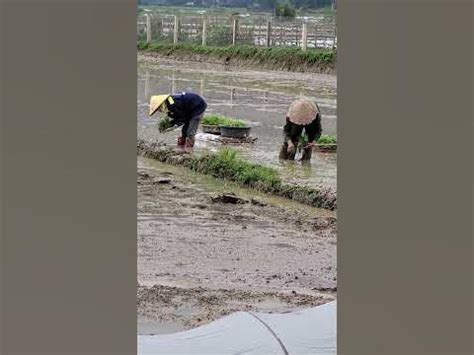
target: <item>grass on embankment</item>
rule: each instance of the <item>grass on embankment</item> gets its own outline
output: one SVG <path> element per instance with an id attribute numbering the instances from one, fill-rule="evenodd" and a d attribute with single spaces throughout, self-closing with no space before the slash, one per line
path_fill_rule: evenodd
<path id="1" fill-rule="evenodd" d="M 138 50 L 147 53 L 156 53 L 160 55 L 177 59 L 192 59 L 200 61 L 209 58 L 225 63 L 236 65 L 248 64 L 252 66 L 258 66 L 271 69 L 294 71 L 306 71 L 331 72 L 335 69 L 336 57 L 336 52 L 331 50 L 319 50 L 309 49 L 305 51 L 295 47 L 286 48 L 282 47 L 261 47 L 245 45 L 241 45 L 222 47 L 205 46 L 193 44 L 175 44 L 154 43 L 148 44 L 140 40 L 137 45 Z"/>
<path id="2" fill-rule="evenodd" d="M 157 142 L 148 142 L 140 140 L 137 143 L 137 154 L 177 166 L 182 166 L 194 171 L 212 176 L 216 178 L 233 181 L 244 187 L 253 188 L 260 191 L 291 199 L 311 206 L 333 210 L 337 209 L 337 197 L 335 192 L 328 188 L 322 187 L 312 187 L 293 184 L 283 182 L 277 170 L 272 168 L 248 162 L 237 155 L 236 151 L 228 149 L 224 149 L 216 153 L 207 153 L 200 155 L 179 154 L 175 150 L 168 148 Z"/>

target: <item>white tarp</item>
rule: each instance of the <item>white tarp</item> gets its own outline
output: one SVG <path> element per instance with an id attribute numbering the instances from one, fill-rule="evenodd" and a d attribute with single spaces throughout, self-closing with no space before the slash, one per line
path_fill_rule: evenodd
<path id="1" fill-rule="evenodd" d="M 203 326 L 179 333 L 160 335 L 138 335 L 138 354 L 223 354 L 306 354 L 325 355 L 336 354 L 336 323 L 337 305 L 335 301 L 317 307 L 285 314 L 274 314 L 238 312 Z"/>

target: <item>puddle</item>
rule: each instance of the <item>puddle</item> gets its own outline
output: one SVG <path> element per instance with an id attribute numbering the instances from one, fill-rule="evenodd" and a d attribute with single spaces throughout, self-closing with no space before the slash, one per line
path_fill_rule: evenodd
<path id="1" fill-rule="evenodd" d="M 208 113 L 217 113 L 246 120 L 252 127 L 252 134 L 259 139 L 253 144 L 236 147 L 242 155 L 257 163 L 275 167 L 281 171 L 283 177 L 287 180 L 306 183 L 313 185 L 320 183 L 336 188 L 336 167 L 337 153 L 314 153 L 310 165 L 292 162 L 279 162 L 278 155 L 282 139 L 282 129 L 288 107 L 293 100 L 301 95 L 312 97 L 318 102 L 322 112 L 323 133 L 335 135 L 337 130 L 336 95 L 336 77 L 332 75 L 277 72 L 265 72 L 237 69 L 225 69 L 218 66 L 212 67 L 202 64 L 166 62 L 158 64 L 139 61 L 138 66 L 137 110 L 138 116 L 138 137 L 144 139 L 159 139 L 174 145 L 179 130 L 163 134 L 159 133 L 157 127 L 158 117 L 148 118 L 148 105 L 150 96 L 162 93 L 177 92 L 185 90 L 198 93 L 204 97 L 208 103 Z M 202 140 L 197 137 L 196 150 L 209 149 L 215 150 L 221 147 L 219 143 Z"/>

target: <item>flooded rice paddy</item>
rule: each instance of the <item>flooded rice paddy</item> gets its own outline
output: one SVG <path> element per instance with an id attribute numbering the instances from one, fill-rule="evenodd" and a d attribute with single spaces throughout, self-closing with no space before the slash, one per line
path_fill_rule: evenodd
<path id="1" fill-rule="evenodd" d="M 336 153 L 314 153 L 310 164 L 279 161 L 278 155 L 282 140 L 282 129 L 288 107 L 293 100 L 301 95 L 313 98 L 318 104 L 322 112 L 323 134 L 336 135 L 337 109 L 336 92 L 336 76 L 332 75 L 245 70 L 237 68 L 232 69 L 219 64 L 187 63 L 161 60 L 152 62 L 139 57 L 138 68 L 138 95 L 137 99 L 138 111 L 138 137 L 145 139 L 158 139 L 174 145 L 180 129 L 164 134 L 159 134 L 157 126 L 158 117 L 148 118 L 149 96 L 160 94 L 184 91 L 191 91 L 202 95 L 208 103 L 207 113 L 215 113 L 245 120 L 252 126 L 252 135 L 259 139 L 253 144 L 235 146 L 249 160 L 279 169 L 285 179 L 315 185 L 321 183 L 336 188 Z M 196 139 L 196 151 L 205 149 L 216 150 L 221 147 L 220 143 L 209 141 L 207 135 L 199 133 Z"/>

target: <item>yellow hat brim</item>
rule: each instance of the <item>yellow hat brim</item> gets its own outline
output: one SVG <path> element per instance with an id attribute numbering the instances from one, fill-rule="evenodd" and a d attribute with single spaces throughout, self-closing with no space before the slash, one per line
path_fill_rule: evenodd
<path id="1" fill-rule="evenodd" d="M 150 107 L 149 116 L 152 116 L 160 107 L 167 99 L 167 98 L 171 96 L 169 94 L 167 95 L 160 95 L 152 96 L 150 99 Z"/>

